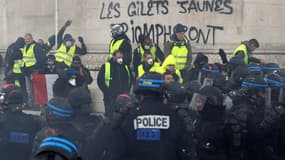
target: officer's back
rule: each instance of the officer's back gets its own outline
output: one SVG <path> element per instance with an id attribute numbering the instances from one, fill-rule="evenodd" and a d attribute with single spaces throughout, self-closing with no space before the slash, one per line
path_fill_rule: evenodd
<path id="1" fill-rule="evenodd" d="M 135 91 L 136 95 L 142 96 L 142 101 L 139 107 L 132 109 L 121 125 L 122 132 L 125 138 L 126 146 L 127 147 L 126 152 L 125 159 L 143 159 L 170 160 L 177 159 L 177 153 L 176 155 L 178 141 L 181 129 L 179 128 L 182 126 L 175 115 L 175 113 L 169 106 L 162 103 L 159 87 L 162 82 L 160 78 L 162 76 L 151 72 L 146 74 L 141 78 L 140 78 L 138 83 L 138 87 Z"/>
<path id="2" fill-rule="evenodd" d="M 4 117 L 0 123 L 0 149 L 1 159 L 6 160 L 11 160 L 26 159 L 30 158 L 32 149 L 32 145 L 35 133 L 40 129 L 40 121 L 34 116 L 26 114 L 22 112 L 22 95 L 16 86 L 11 86 L 15 89 L 10 88 L 9 94 L 6 94 L 4 101 L 1 105 L 5 108 Z"/>

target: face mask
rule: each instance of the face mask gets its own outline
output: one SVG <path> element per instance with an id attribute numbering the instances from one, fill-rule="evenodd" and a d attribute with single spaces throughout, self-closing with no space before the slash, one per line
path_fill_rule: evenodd
<path id="1" fill-rule="evenodd" d="M 72 41 L 66 41 L 65 44 L 68 48 L 69 47 L 72 45 Z"/>
<path id="2" fill-rule="evenodd" d="M 49 69 L 53 70 L 55 67 L 55 65 L 48 65 L 48 69 Z"/>
<path id="3" fill-rule="evenodd" d="M 149 50 L 151 49 L 152 45 L 144 45 L 144 49 Z"/>
<path id="4" fill-rule="evenodd" d="M 151 65 L 153 64 L 153 59 L 148 59 L 147 62 L 150 66 Z"/>
<path id="5" fill-rule="evenodd" d="M 123 59 L 121 58 L 120 58 L 115 61 L 119 64 L 122 64 L 123 63 Z"/>
<path id="6" fill-rule="evenodd" d="M 73 78 L 69 80 L 69 84 L 73 86 L 76 86 L 76 79 L 73 79 Z"/>

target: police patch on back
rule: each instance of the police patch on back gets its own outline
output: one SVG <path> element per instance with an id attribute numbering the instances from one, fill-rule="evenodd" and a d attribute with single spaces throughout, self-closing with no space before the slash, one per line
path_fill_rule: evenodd
<path id="1" fill-rule="evenodd" d="M 137 140 L 154 141 L 159 141 L 160 139 L 160 129 L 169 129 L 170 125 L 170 118 L 169 116 L 161 115 L 142 115 L 144 116 L 139 116 L 134 119 L 134 128 L 136 131 L 136 138 Z"/>
<path id="2" fill-rule="evenodd" d="M 170 125 L 170 118 L 169 116 L 161 115 L 142 115 L 144 116 L 139 116 L 135 119 L 134 120 L 134 129 L 136 130 L 140 128 L 144 128 L 161 129 L 169 129 Z"/>

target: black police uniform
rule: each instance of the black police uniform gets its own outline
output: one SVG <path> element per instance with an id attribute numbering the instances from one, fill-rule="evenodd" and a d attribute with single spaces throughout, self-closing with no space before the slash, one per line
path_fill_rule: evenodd
<path id="1" fill-rule="evenodd" d="M 35 116 L 29 115 L 26 114 L 19 110 L 17 111 L 7 111 L 5 114 L 5 118 L 0 124 L 0 138 L 1 136 L 0 143 L 0 151 L 1 159 L 9 160 L 28 159 L 31 157 L 32 146 L 35 134 L 40 128 L 40 121 Z"/>
<path id="2" fill-rule="evenodd" d="M 124 138 L 119 128 L 123 120 L 128 113 L 130 108 L 136 108 L 138 104 L 136 98 L 127 94 L 120 94 L 117 98 L 115 102 L 115 111 L 111 117 L 107 117 L 98 123 L 97 127 L 93 131 L 86 139 L 86 148 L 83 156 L 87 159 L 95 159 L 116 160 L 120 160 L 121 157 L 125 150 Z"/>
<path id="3" fill-rule="evenodd" d="M 264 131 L 260 124 L 264 121 L 265 98 L 257 95 L 261 92 L 265 93 L 265 90 L 268 86 L 262 77 L 255 75 L 251 75 L 246 77 L 242 84 L 242 90 L 244 94 L 240 97 L 238 105 L 234 105 L 231 113 L 241 126 L 241 142 L 240 140 L 241 145 L 240 154 L 244 160 L 251 159 L 262 159 L 264 154 L 263 152 L 264 142 Z M 255 95 L 257 99 L 253 99 L 249 96 L 253 96 Z"/>
<path id="4" fill-rule="evenodd" d="M 171 108 L 167 105 L 162 104 L 157 98 L 159 97 L 153 97 L 155 98 L 146 99 L 141 103 L 141 107 L 131 110 L 129 114 L 126 118 L 121 127 L 123 134 L 125 138 L 127 151 L 125 159 L 156 159 L 158 160 L 177 159 L 177 143 L 182 133 L 182 123 L 175 114 Z"/>
<path id="5" fill-rule="evenodd" d="M 47 122 L 45 127 L 44 127 L 36 134 L 35 139 L 33 146 L 33 155 L 34 155 L 39 151 L 40 145 L 45 138 L 53 136 L 63 136 L 72 141 L 78 148 L 81 151 L 83 147 L 84 143 L 84 137 L 79 130 L 75 127 L 73 125 L 71 120 L 73 115 L 73 111 L 69 103 L 61 98 L 52 98 L 48 103 L 47 110 L 45 113 Z"/>
<path id="6" fill-rule="evenodd" d="M 126 147 L 126 152 L 120 159 L 139 160 L 151 159 L 162 160 L 173 160 L 179 158 L 179 153 L 182 152 L 185 147 L 184 142 L 181 141 L 182 137 L 183 129 L 183 122 L 173 109 L 171 109 L 170 105 L 164 104 L 162 102 L 160 87 L 163 82 L 160 75 L 156 73 L 151 72 L 145 74 L 138 81 L 138 88 L 134 91 L 138 95 L 143 96 L 143 100 L 142 100 L 137 108 L 130 109 L 129 113 L 124 119 L 121 124 L 120 129 L 122 133 Z"/>
<path id="7" fill-rule="evenodd" d="M 236 128 L 236 123 L 233 122 L 223 106 L 223 96 L 222 91 L 215 87 L 211 86 L 205 86 L 194 94 L 190 107 L 198 111 L 199 116 L 195 125 L 195 133 L 194 135 L 196 144 L 196 148 L 197 156 L 199 160 L 223 160 L 230 159 L 239 158 L 236 152 L 235 148 L 239 147 L 238 144 L 234 143 L 236 132 L 233 128 Z M 201 99 L 197 96 L 206 97 L 203 102 L 204 105 L 198 106 L 202 103 L 198 103 Z"/>

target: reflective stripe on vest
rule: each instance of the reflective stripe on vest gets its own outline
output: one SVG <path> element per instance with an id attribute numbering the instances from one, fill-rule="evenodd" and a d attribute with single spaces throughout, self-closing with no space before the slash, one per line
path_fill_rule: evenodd
<path id="1" fill-rule="evenodd" d="M 104 73 L 105 79 L 105 84 L 109 89 L 110 85 L 110 81 L 112 80 L 111 73 L 111 67 L 110 62 L 106 62 L 105 65 L 105 75 Z M 130 84 L 130 72 L 127 66 L 128 65 L 125 65 L 125 69 L 127 70 L 128 76 L 128 80 Z"/>
<path id="2" fill-rule="evenodd" d="M 160 73 L 159 69 L 160 65 L 158 62 L 155 62 L 153 66 L 152 66 L 148 72 L 155 72 Z M 138 66 L 138 77 L 141 77 L 145 72 L 145 70 L 143 68 L 143 64 L 142 64 Z"/>
<path id="3" fill-rule="evenodd" d="M 113 39 L 110 44 L 109 48 L 109 52 L 110 52 L 109 58 L 111 58 L 114 52 L 120 49 L 121 44 L 123 43 L 124 39 L 117 40 L 116 43 L 114 39 Z"/>
<path id="4" fill-rule="evenodd" d="M 21 87 L 19 80 L 15 80 L 14 84 L 16 85 L 14 86 Z"/>
<path id="5" fill-rule="evenodd" d="M 156 56 L 155 52 L 156 54 L 156 49 L 155 45 L 153 45 L 150 50 L 151 54 L 152 54 L 152 58 L 155 60 L 156 60 Z M 138 52 L 139 50 L 139 52 L 141 55 L 141 62 L 145 61 L 144 60 L 144 55 L 145 51 L 142 46 L 140 46 Z"/>
<path id="6" fill-rule="evenodd" d="M 17 59 L 19 60 L 14 60 L 13 71 L 13 73 L 17 74 L 21 74 L 22 73 L 21 68 L 24 67 L 24 63 L 22 59 Z"/>
<path id="7" fill-rule="evenodd" d="M 238 46 L 234 51 L 232 56 L 234 57 L 238 55 L 236 54 L 241 51 L 242 52 L 244 53 L 244 63 L 247 64 L 248 64 L 248 52 L 247 48 L 245 44 L 242 44 Z"/>
<path id="8" fill-rule="evenodd" d="M 60 47 L 56 52 L 55 56 L 56 58 L 56 62 L 63 62 L 68 66 L 70 67 L 72 63 L 73 56 L 75 55 L 76 46 L 75 44 L 71 46 L 68 52 L 67 53 L 67 49 L 65 45 L 63 44 L 62 43 Z"/>
<path id="9" fill-rule="evenodd" d="M 180 46 L 176 45 L 175 42 L 174 42 L 170 40 L 170 42 L 174 44 L 172 50 L 171 49 L 171 54 L 175 57 L 176 61 L 176 68 L 180 70 L 185 69 L 186 67 L 186 65 L 188 57 L 188 48 L 186 47 L 186 43 L 190 42 L 185 38 L 184 41 L 185 41 L 184 45 Z"/>
<path id="10" fill-rule="evenodd" d="M 31 44 L 28 50 L 26 49 L 26 45 L 23 49 L 22 47 L 21 50 L 23 55 L 23 59 L 22 59 L 25 65 L 25 67 L 30 67 L 35 65 L 36 64 L 36 60 L 34 50 L 35 44 Z"/>

